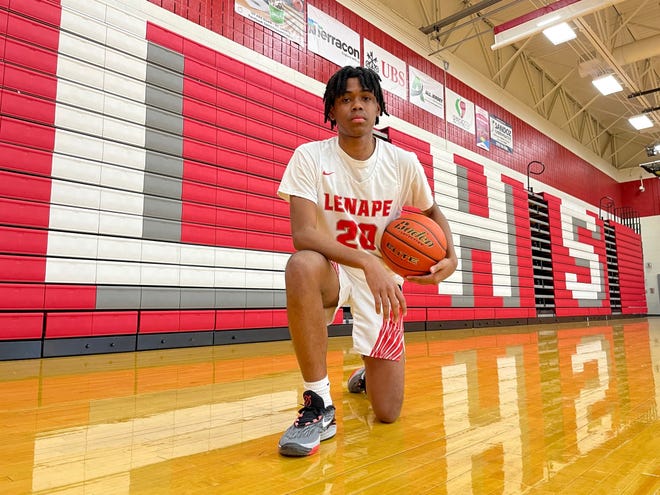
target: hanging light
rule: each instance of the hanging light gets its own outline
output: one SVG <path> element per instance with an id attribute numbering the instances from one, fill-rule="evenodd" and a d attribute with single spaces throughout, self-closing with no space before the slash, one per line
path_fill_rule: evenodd
<path id="1" fill-rule="evenodd" d="M 660 155 L 660 143 L 646 147 L 646 153 L 648 157 L 652 157 L 658 155 Z"/>
<path id="2" fill-rule="evenodd" d="M 628 119 L 630 123 L 635 129 L 639 130 L 649 128 L 653 126 L 653 122 L 649 118 L 647 115 L 641 114 L 636 116 L 635 116 Z"/>
<path id="3" fill-rule="evenodd" d="M 597 78 L 592 81 L 593 85 L 604 95 L 607 95 L 618 92 L 623 90 L 623 88 L 613 75 L 610 74 L 605 76 Z"/>
<path id="4" fill-rule="evenodd" d="M 552 26 L 543 30 L 543 34 L 555 45 L 557 45 L 576 38 L 577 36 L 575 32 L 566 22 L 562 22 L 562 23 Z"/>

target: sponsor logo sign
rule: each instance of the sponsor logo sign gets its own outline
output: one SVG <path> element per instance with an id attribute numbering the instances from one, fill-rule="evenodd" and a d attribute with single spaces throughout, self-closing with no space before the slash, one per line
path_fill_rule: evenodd
<path id="1" fill-rule="evenodd" d="M 447 102 L 446 113 L 448 122 L 456 126 L 473 134 L 475 134 L 475 116 L 474 103 L 468 100 L 447 88 L 446 89 L 445 93 Z"/>
<path id="2" fill-rule="evenodd" d="M 496 117 L 491 115 L 490 118 L 490 135 L 492 142 L 494 145 L 511 153 L 513 152 L 513 139 L 512 126 Z"/>
<path id="3" fill-rule="evenodd" d="M 300 45 L 304 43 L 305 20 L 304 11 L 304 0 L 235 0 L 235 12 L 265 27 L 290 40 Z"/>
<path id="4" fill-rule="evenodd" d="M 476 132 L 476 145 L 488 151 L 490 148 L 489 115 L 488 112 L 484 109 L 478 106 L 475 106 Z"/>
<path id="5" fill-rule="evenodd" d="M 394 94 L 404 99 L 407 97 L 407 78 L 406 63 L 367 39 L 364 39 L 365 66 L 377 72 L 381 78 L 381 85 L 384 90 Z"/>
<path id="6" fill-rule="evenodd" d="M 411 103 L 441 118 L 444 118 L 444 86 L 426 74 L 415 69 L 409 65 L 408 82 L 409 80 L 409 98 Z"/>
<path id="7" fill-rule="evenodd" d="M 308 25 L 307 44 L 309 50 L 340 66 L 353 65 L 360 65 L 360 37 L 358 33 L 350 29 L 335 19 L 309 4 L 308 6 Z"/>

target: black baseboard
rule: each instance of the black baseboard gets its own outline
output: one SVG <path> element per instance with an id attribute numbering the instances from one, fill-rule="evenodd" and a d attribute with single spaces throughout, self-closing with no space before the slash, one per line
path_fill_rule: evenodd
<path id="1" fill-rule="evenodd" d="M 474 326 L 474 320 L 447 320 L 445 321 L 429 321 L 425 323 L 425 329 L 430 331 L 437 330 L 464 329 L 471 328 L 475 327 Z"/>
<path id="2" fill-rule="evenodd" d="M 534 324 L 545 324 L 558 323 L 559 321 L 558 317 L 557 317 L 553 315 L 543 315 L 545 316 L 533 317 L 527 319 L 527 324 L 533 325 Z"/>
<path id="3" fill-rule="evenodd" d="M 498 318 L 494 319 L 474 320 L 474 328 L 491 327 L 514 326 L 525 325 L 529 323 L 527 318 Z"/>
<path id="4" fill-rule="evenodd" d="M 17 340 L 15 341 L 4 341 L 0 342 L 0 361 L 29 359 L 40 358 L 42 350 L 42 340 Z"/>
<path id="5" fill-rule="evenodd" d="M 407 332 L 416 332 L 425 331 L 426 329 L 426 322 L 404 322 L 404 331 Z"/>
<path id="6" fill-rule="evenodd" d="M 290 335 L 287 327 L 277 327 L 273 328 L 248 329 L 234 330 L 225 330 L 213 332 L 213 345 L 221 345 L 241 343 L 247 343 L 266 342 L 286 340 L 290 340 Z"/>
<path id="7" fill-rule="evenodd" d="M 201 331 L 199 332 L 174 332 L 170 333 L 140 334 L 137 337 L 137 350 L 149 350 L 179 348 L 205 346 L 213 345 L 213 331 Z"/>
<path id="8" fill-rule="evenodd" d="M 43 344 L 43 357 L 54 357 L 78 355 L 105 354 L 136 351 L 136 335 L 119 335 L 117 336 L 107 336 L 55 339 L 44 339 Z"/>
<path id="9" fill-rule="evenodd" d="M 352 324 L 348 323 L 349 324 L 342 324 L 330 325 L 328 328 L 328 335 L 331 337 L 348 336 L 352 335 Z"/>

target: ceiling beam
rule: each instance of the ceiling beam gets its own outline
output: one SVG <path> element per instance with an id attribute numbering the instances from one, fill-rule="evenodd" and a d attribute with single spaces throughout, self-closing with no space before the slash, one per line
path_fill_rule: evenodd
<path id="1" fill-rule="evenodd" d="M 480 11 L 503 0 L 484 0 L 472 6 L 438 21 L 431 25 L 419 28 L 421 32 L 427 35 L 435 31 L 439 31 L 442 27 L 452 24 L 462 19 Z"/>
<path id="2" fill-rule="evenodd" d="M 558 82 L 539 100 L 536 103 L 533 107 L 535 109 L 544 102 L 544 100 L 554 93 L 556 90 L 560 88 L 565 81 L 572 75 L 576 68 L 571 68 L 565 76 Z"/>
<path id="3" fill-rule="evenodd" d="M 514 53 L 500 68 L 497 73 L 492 76 L 492 79 L 499 77 L 502 72 L 517 59 L 517 57 L 521 55 L 523 51 L 532 38 L 531 37 L 526 39 L 524 43 L 519 47 L 517 47 Z"/>

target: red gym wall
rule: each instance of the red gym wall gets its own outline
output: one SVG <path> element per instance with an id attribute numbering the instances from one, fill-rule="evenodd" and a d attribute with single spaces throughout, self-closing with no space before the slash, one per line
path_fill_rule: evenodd
<path id="1" fill-rule="evenodd" d="M 169 29 L 145 15 L 144 2 L 135 0 L 135 11 L 120 11 L 101 2 L 0 0 L 0 297 L 0 358 L 7 359 L 270 340 L 288 338 L 282 269 L 291 250 L 287 204 L 276 197 L 277 183 L 295 146 L 333 135 L 323 119 L 321 97 L 297 85 L 257 69 L 237 53 L 202 43 L 192 25 Z M 430 143 L 391 127 L 382 131 L 392 142 L 417 153 L 444 211 L 452 223 L 461 261 L 458 272 L 439 287 L 405 286 L 410 305 L 408 330 L 539 321 L 534 275 L 534 241 L 524 177 L 527 164 L 535 158 L 549 164 L 541 181 L 562 192 L 561 198 L 545 194 L 554 281 L 555 318 L 577 318 L 646 313 L 639 234 L 615 224 L 622 308 L 612 311 L 603 221 L 595 215 L 600 197 L 609 196 L 620 205 L 627 189 L 448 74 L 446 86 L 511 124 L 516 138 L 514 153 L 477 148 L 474 136 L 450 124 L 446 137 L 444 121 L 394 95 L 386 93 L 389 114 L 456 144 L 467 153 L 441 153 Z M 189 0 L 152 2 L 321 83 L 338 67 L 233 12 L 233 1 Z M 444 82 L 443 71 L 335 2 L 322 2 L 321 9 L 422 72 Z M 330 331 L 337 335 L 350 330 L 340 313 Z M 482 163 L 465 155 L 488 157 Z"/>

